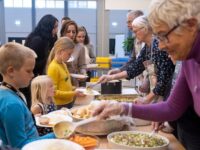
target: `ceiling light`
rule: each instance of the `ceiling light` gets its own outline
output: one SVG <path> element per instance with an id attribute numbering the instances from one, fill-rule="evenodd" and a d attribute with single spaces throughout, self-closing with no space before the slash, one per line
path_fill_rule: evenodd
<path id="1" fill-rule="evenodd" d="M 112 22 L 112 26 L 116 27 L 118 24 L 117 22 Z"/>
<path id="2" fill-rule="evenodd" d="M 21 21 L 19 20 L 15 20 L 15 24 L 16 26 L 20 26 L 21 25 Z"/>

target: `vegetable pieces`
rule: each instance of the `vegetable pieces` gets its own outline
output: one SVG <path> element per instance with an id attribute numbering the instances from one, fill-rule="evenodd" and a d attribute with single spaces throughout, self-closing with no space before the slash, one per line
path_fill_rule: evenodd
<path id="1" fill-rule="evenodd" d="M 98 145 L 98 141 L 95 137 L 83 135 L 75 135 L 71 137 L 68 139 L 76 143 L 81 145 L 86 148 L 91 147 L 96 147 Z"/>
<path id="2" fill-rule="evenodd" d="M 128 146 L 146 148 L 157 147 L 165 145 L 166 143 L 163 139 L 156 136 L 149 136 L 148 134 L 138 133 L 130 133 L 124 134 L 118 133 L 120 134 L 116 134 L 111 138 L 111 142 L 112 140 L 113 142 L 121 145 L 125 145 Z"/>

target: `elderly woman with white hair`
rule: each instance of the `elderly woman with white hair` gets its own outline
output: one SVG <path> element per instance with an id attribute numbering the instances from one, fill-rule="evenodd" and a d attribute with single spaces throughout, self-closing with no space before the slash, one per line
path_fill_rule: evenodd
<path id="1" fill-rule="evenodd" d="M 132 24 L 133 30 L 138 41 L 146 43 L 145 44 L 145 45 L 142 49 L 137 59 L 132 61 L 126 66 L 126 70 L 123 71 L 119 73 L 110 75 L 103 75 L 99 80 L 99 82 L 103 82 L 103 83 L 111 80 L 125 78 L 133 78 L 139 75 L 146 69 L 148 73 L 149 78 L 150 76 L 151 90 L 149 94 L 144 97 L 140 97 L 134 100 L 138 103 L 149 104 L 147 103 L 156 102 L 161 97 L 166 96 L 168 92 L 167 90 L 171 80 L 174 71 L 174 67 L 173 63 L 166 52 L 165 51 L 161 51 L 158 47 L 158 40 L 153 37 L 152 34 L 153 33 L 148 21 L 146 17 L 144 16 L 140 16 L 135 19 Z"/>
<path id="2" fill-rule="evenodd" d="M 200 0 L 153 0 L 150 8 L 149 19 L 151 25 L 155 34 L 159 40 L 159 45 L 161 49 L 165 49 L 170 55 L 173 59 L 182 61 L 182 67 L 180 73 L 173 90 L 168 98 L 165 102 L 161 102 L 156 104 L 144 105 L 140 106 L 132 104 L 128 104 L 116 103 L 113 104 L 109 103 L 105 103 L 98 107 L 93 115 L 99 115 L 100 118 L 104 118 L 112 115 L 121 114 L 130 115 L 133 117 L 141 118 L 156 121 L 170 121 L 175 120 L 179 118 L 190 108 L 194 109 L 195 116 L 188 117 L 188 122 L 189 127 L 178 126 L 178 131 L 181 135 L 182 141 L 187 150 L 200 150 L 200 140 L 199 136 L 200 132 L 200 80 L 200 13 L 199 9 L 200 7 Z M 193 132 L 189 131 L 193 130 Z"/>
<path id="3" fill-rule="evenodd" d="M 136 39 L 138 38 L 135 38 L 133 45 L 133 48 L 131 53 L 130 60 L 121 67 L 120 68 L 116 68 L 109 70 L 107 74 L 111 74 L 109 75 L 119 73 L 125 70 L 126 70 L 126 68 L 129 64 L 130 63 L 135 60 L 138 56 L 139 53 L 143 46 L 143 43 L 140 42 Z M 127 19 L 127 26 L 130 31 L 133 32 L 132 29 L 132 25 L 133 19 L 134 21 L 137 17 L 142 16 L 145 14 L 140 10 L 133 10 L 128 12 L 126 17 Z M 135 37 L 135 36 L 132 35 L 132 37 Z"/>

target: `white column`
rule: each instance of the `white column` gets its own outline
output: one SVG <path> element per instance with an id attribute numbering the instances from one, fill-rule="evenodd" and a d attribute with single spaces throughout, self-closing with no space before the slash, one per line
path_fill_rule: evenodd
<path id="1" fill-rule="evenodd" d="M 97 0 L 97 56 L 109 56 L 109 15 L 108 11 L 105 10 L 105 1 L 107 0 Z"/>

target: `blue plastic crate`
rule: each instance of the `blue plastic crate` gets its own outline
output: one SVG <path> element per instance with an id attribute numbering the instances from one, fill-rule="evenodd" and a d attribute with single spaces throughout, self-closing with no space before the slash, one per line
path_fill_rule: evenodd
<path id="1" fill-rule="evenodd" d="M 123 66 L 123 64 L 112 64 L 111 67 L 114 68 L 119 68 Z"/>
<path id="2" fill-rule="evenodd" d="M 112 58 L 111 62 L 116 63 L 114 62 L 121 63 L 119 62 L 124 63 L 128 62 L 129 58 L 124 57 L 122 58 Z"/>

